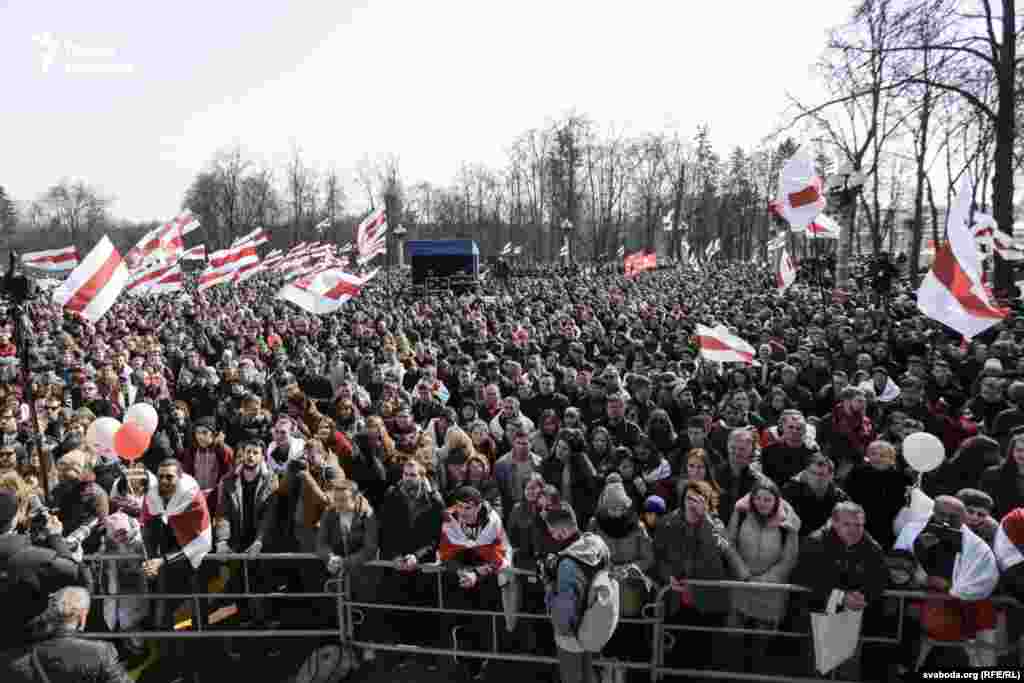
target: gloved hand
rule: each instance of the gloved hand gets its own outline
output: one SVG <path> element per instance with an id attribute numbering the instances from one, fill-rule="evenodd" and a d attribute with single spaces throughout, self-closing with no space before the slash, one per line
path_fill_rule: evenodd
<path id="1" fill-rule="evenodd" d="M 246 549 L 246 553 L 251 555 L 260 553 L 262 549 L 263 545 L 262 541 L 257 539 Z"/>

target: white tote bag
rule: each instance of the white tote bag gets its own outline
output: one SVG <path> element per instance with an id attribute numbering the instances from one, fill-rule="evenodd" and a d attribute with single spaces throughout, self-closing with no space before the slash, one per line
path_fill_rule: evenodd
<path id="1" fill-rule="evenodd" d="M 854 655 L 859 643 L 863 611 L 848 610 L 836 613 L 835 609 L 838 602 L 837 595 L 843 595 L 838 591 L 834 590 L 825 613 L 811 612 L 811 620 L 816 667 L 820 674 L 827 674 Z"/>

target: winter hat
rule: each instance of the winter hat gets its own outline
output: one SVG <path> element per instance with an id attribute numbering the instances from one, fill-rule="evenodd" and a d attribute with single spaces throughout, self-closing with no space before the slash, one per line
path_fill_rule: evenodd
<path id="1" fill-rule="evenodd" d="M 194 429 L 204 428 L 212 432 L 216 433 L 216 424 L 214 418 L 211 416 L 203 416 L 194 421 Z"/>
<path id="2" fill-rule="evenodd" d="M 980 490 L 971 488 L 966 488 L 959 491 L 955 496 L 967 507 L 980 507 L 985 509 L 990 512 L 994 509 L 994 500 L 990 495 Z"/>
<path id="3" fill-rule="evenodd" d="M 656 495 L 652 495 L 645 500 L 644 507 L 644 512 L 651 512 L 661 514 L 665 514 L 667 507 L 663 498 Z"/>
<path id="4" fill-rule="evenodd" d="M 996 358 L 990 358 L 985 361 L 983 372 L 997 374 L 1002 374 L 1004 369 L 1000 360 Z"/>
<path id="5" fill-rule="evenodd" d="M 633 503 L 625 489 L 621 475 L 617 473 L 611 473 L 606 480 L 606 484 L 600 496 L 597 506 L 599 510 L 605 510 L 612 507 L 623 505 L 631 507 Z"/>

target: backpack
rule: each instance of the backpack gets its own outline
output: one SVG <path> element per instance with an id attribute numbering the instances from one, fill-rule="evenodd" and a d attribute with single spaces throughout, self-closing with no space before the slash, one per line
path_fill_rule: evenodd
<path id="1" fill-rule="evenodd" d="M 612 577 L 607 566 L 591 567 L 567 554 L 559 557 L 573 560 L 586 578 L 585 604 L 580 606 L 582 614 L 578 624 L 576 636 L 583 651 L 599 653 L 611 638 L 617 627 L 620 615 L 620 606 L 619 581 Z"/>

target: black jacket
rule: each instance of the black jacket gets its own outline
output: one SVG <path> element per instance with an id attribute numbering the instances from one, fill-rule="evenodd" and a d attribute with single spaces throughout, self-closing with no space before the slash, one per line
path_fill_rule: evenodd
<path id="1" fill-rule="evenodd" d="M 889 575 L 884 552 L 879 544 L 866 533 L 860 542 L 848 548 L 829 526 L 824 526 L 802 540 L 798 563 L 793 576 L 793 582 L 811 588 L 806 604 L 809 609 L 823 611 L 832 589 L 861 592 L 869 604 L 879 599 L 888 585 Z"/>
<path id="2" fill-rule="evenodd" d="M 389 489 L 378 509 L 379 523 L 379 542 L 381 559 L 390 560 L 409 554 L 416 555 L 418 563 L 433 562 L 436 558 L 436 550 L 440 541 L 444 504 L 439 494 L 432 489 L 424 489 L 417 498 L 409 500 L 396 484 Z"/>
<path id="3" fill-rule="evenodd" d="M 233 552 L 242 552 L 255 540 L 261 540 L 265 546 L 271 545 L 273 533 L 276 527 L 278 505 L 275 497 L 276 485 L 273 475 L 266 472 L 260 474 L 256 482 L 252 508 L 246 508 L 244 497 L 244 480 L 240 472 L 225 477 L 221 484 L 221 498 L 218 518 L 214 528 L 214 543 L 228 542 Z M 253 519 L 252 528 L 253 538 L 245 538 L 250 515 Z"/>
<path id="4" fill-rule="evenodd" d="M 11 648 L 26 644 L 25 635 L 29 622 L 45 611 L 49 594 L 68 586 L 92 587 L 92 576 L 87 564 L 75 562 L 63 538 L 53 533 L 47 537 L 45 547 L 32 545 L 28 536 L 18 534 L 0 535 L 0 595 L 4 595 L 4 605 L 0 613 L 0 633 L 4 634 L 4 643 Z"/>
<path id="5" fill-rule="evenodd" d="M 53 636 L 32 645 L 5 653 L 0 664 L 0 679 L 7 683 L 37 683 L 42 680 L 33 661 L 33 650 L 39 665 L 51 683 L 128 683 L 132 680 L 118 660 L 117 652 L 113 645 L 102 641 L 80 638 L 70 631 L 59 631 Z"/>

